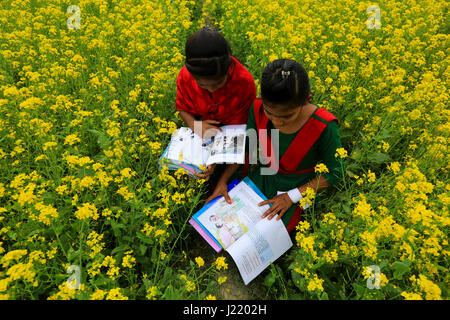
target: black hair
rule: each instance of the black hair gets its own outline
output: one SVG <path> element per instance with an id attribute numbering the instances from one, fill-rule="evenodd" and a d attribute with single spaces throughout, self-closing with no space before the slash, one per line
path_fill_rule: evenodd
<path id="1" fill-rule="evenodd" d="M 200 77 L 217 78 L 225 76 L 227 74 L 231 61 L 231 46 L 221 33 L 206 26 L 189 37 L 185 46 L 185 53 L 186 59 L 185 64 L 187 69 L 192 75 Z"/>
<path id="2" fill-rule="evenodd" d="M 274 104 L 285 104 L 293 106 L 299 106 L 305 104 L 310 93 L 310 88 L 309 79 L 306 70 L 296 61 L 288 59 L 279 59 L 273 61 L 266 66 L 262 73 L 261 80 L 261 95 L 262 99 Z"/>

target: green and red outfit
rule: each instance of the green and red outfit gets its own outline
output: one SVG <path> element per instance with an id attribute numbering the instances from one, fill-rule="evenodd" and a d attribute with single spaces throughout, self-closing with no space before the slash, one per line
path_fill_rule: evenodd
<path id="1" fill-rule="evenodd" d="M 290 134 L 279 133 L 279 169 L 275 175 L 262 175 L 259 169 L 263 166 L 270 167 L 270 163 L 264 166 L 258 160 L 258 165 L 253 170 L 247 171 L 248 163 L 233 176 L 240 174 L 243 178 L 248 172 L 248 176 L 266 196 L 269 200 L 276 196 L 278 191 L 287 191 L 305 184 L 315 178 L 314 168 L 318 162 L 324 163 L 330 172 L 321 174 L 329 184 L 333 185 L 342 178 L 343 172 L 340 160 L 335 157 L 336 149 L 341 148 L 341 143 L 337 118 L 325 109 L 317 107 L 313 114 L 303 126 L 297 132 Z M 266 129 L 269 134 L 271 129 L 275 129 L 263 110 L 261 99 L 256 99 L 250 109 L 247 129 L 255 129 L 258 133 L 258 146 L 266 150 L 271 146 L 270 137 L 260 133 L 259 129 Z M 297 202 L 283 215 L 282 220 L 290 233 L 300 221 L 302 211 Z M 263 150 L 264 155 L 269 158 L 274 154 Z M 268 139 L 268 143 L 261 143 L 264 139 Z"/>

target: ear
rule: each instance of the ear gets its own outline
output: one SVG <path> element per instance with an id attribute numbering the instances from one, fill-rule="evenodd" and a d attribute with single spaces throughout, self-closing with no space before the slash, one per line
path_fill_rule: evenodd
<path id="1" fill-rule="evenodd" d="M 306 100 L 306 103 L 310 103 L 312 99 L 312 95 L 310 93 Z"/>

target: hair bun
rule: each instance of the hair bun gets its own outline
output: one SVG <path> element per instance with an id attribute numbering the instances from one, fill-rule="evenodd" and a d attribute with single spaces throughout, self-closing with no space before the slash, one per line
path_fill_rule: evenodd
<path id="1" fill-rule="evenodd" d="M 261 74 L 261 97 L 265 100 L 269 102 L 281 104 L 287 104 L 295 106 L 304 105 L 310 93 L 309 79 L 306 71 L 299 63 L 294 60 L 288 59 L 277 59 L 268 64 Z"/>
<path id="2" fill-rule="evenodd" d="M 287 71 L 281 70 L 282 79 L 284 80 L 285 79 L 290 75 L 290 71 Z"/>
<path id="3" fill-rule="evenodd" d="M 202 27 L 201 31 L 213 31 L 213 30 L 210 26 L 206 25 Z"/>

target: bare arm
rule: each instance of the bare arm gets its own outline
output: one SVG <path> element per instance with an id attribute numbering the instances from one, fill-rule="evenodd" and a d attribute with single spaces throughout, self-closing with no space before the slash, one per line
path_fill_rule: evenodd
<path id="1" fill-rule="evenodd" d="M 228 187 L 227 182 L 229 179 L 236 171 L 239 168 L 240 164 L 229 164 L 225 169 L 220 178 L 213 193 L 211 195 L 205 202 L 205 204 L 212 200 L 213 199 L 219 196 L 224 196 L 225 199 L 227 203 L 231 204 L 233 202 L 232 201 L 228 194 Z"/>
<path id="2" fill-rule="evenodd" d="M 191 128 L 191 130 L 194 130 L 194 125 L 195 119 L 193 115 L 188 112 L 187 112 L 183 110 L 179 110 L 180 115 L 181 117 L 189 128 Z"/>
<path id="3" fill-rule="evenodd" d="M 221 183 L 227 184 L 227 182 L 230 178 L 237 170 L 239 168 L 240 164 L 233 164 L 235 163 L 227 165 L 218 182 L 218 184 Z"/>
<path id="4" fill-rule="evenodd" d="M 190 113 L 179 109 L 180 115 L 188 127 L 194 132 L 201 137 L 206 138 L 211 137 L 215 134 L 216 130 L 222 131 L 223 130 L 219 127 L 220 121 L 210 119 L 202 121 L 200 120 L 196 120 L 194 116 Z M 197 128 L 198 132 L 195 131 Z"/>
<path id="5" fill-rule="evenodd" d="M 316 193 L 318 193 L 329 186 L 330 185 L 326 179 L 321 175 L 317 176 L 313 179 L 307 183 L 299 187 L 298 188 L 300 192 L 304 195 L 308 187 L 314 189 Z"/>

